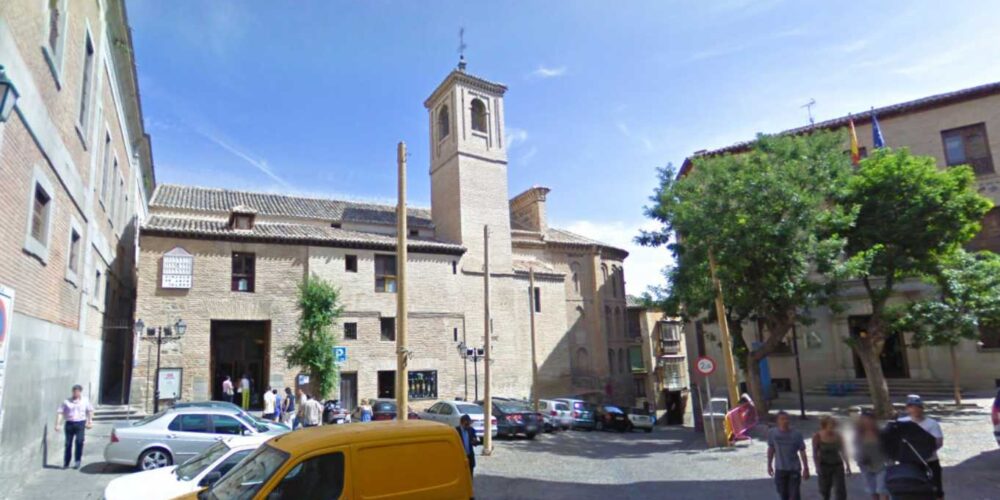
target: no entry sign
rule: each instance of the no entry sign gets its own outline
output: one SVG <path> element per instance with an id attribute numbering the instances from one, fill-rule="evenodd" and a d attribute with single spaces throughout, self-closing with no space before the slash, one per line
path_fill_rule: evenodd
<path id="1" fill-rule="evenodd" d="M 705 376 L 711 375 L 716 369 L 716 365 L 715 361 L 711 358 L 707 356 L 700 356 L 696 361 L 695 365 L 696 371 Z"/>

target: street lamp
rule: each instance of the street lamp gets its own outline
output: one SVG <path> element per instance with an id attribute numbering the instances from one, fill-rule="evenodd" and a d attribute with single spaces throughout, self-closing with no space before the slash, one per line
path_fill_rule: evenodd
<path id="1" fill-rule="evenodd" d="M 17 90 L 13 83 L 7 76 L 2 65 L 0 65 L 0 123 L 6 122 L 13 110 L 19 95 Z"/>
<path id="2" fill-rule="evenodd" d="M 161 348 L 163 343 L 173 338 L 178 338 L 184 335 L 186 331 L 187 325 L 182 319 L 178 319 L 173 325 L 152 327 L 147 330 L 145 324 L 142 319 L 138 319 L 135 324 L 135 331 L 137 335 L 141 336 L 144 330 L 148 339 L 156 342 L 157 347 L 156 366 L 154 386 L 154 391 L 153 412 L 158 414 L 160 397 L 159 388 L 159 373 L 161 366 Z"/>
<path id="3" fill-rule="evenodd" d="M 484 348 L 479 348 L 469 347 L 463 342 L 459 342 L 457 347 L 459 354 L 467 363 L 470 358 L 474 364 L 474 401 L 478 401 L 478 361 L 485 359 L 485 352 Z M 466 400 L 467 398 L 467 376 L 466 374 Z"/>

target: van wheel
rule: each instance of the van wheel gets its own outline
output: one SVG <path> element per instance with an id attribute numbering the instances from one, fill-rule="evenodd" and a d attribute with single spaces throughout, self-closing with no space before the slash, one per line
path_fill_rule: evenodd
<path id="1" fill-rule="evenodd" d="M 147 450 L 140 455 L 138 462 L 138 469 L 145 471 L 170 466 L 173 462 L 172 457 L 168 451 L 162 448 L 153 448 L 148 450 Z"/>

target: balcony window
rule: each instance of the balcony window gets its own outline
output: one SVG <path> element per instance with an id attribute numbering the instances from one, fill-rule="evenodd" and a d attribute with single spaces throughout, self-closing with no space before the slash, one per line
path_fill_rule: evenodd
<path id="1" fill-rule="evenodd" d="M 947 166 L 969 164 L 977 175 L 990 174 L 994 172 L 994 166 L 988 143 L 985 124 L 980 123 L 941 132 Z"/>

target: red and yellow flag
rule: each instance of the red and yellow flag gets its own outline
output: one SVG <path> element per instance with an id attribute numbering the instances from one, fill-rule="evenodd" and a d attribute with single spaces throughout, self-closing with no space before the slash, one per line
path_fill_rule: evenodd
<path id="1" fill-rule="evenodd" d="M 853 165 L 858 165 L 860 161 L 860 154 L 857 136 L 853 119 L 849 117 L 850 148 L 851 160 Z"/>

